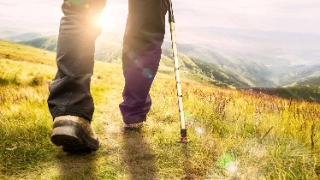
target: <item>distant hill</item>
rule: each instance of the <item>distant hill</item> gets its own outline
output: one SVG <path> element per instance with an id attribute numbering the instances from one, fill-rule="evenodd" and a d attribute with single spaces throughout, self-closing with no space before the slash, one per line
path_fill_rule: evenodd
<path id="1" fill-rule="evenodd" d="M 218 86 L 229 87 L 227 86 L 238 87 L 250 87 L 250 85 L 245 82 L 241 79 L 237 77 L 234 73 L 229 72 L 225 72 L 217 66 L 211 63 L 207 63 L 198 58 L 190 58 L 189 56 L 179 53 L 180 66 L 183 71 L 183 75 L 187 78 L 193 79 L 194 81 L 202 83 L 213 84 Z M 99 61 L 107 62 L 112 63 L 121 63 L 122 48 L 122 38 L 119 34 L 113 33 L 107 33 L 100 35 L 96 42 L 96 46 L 95 59 Z M 55 51 L 57 42 L 57 36 L 51 36 L 45 37 L 38 38 L 28 41 L 23 41 L 19 43 L 51 51 Z M 163 53 L 159 71 L 161 71 L 164 73 L 168 73 L 173 72 L 173 63 L 171 63 L 172 59 L 172 53 L 171 49 L 163 49 Z"/>
<path id="2" fill-rule="evenodd" d="M 301 100 L 320 103 L 320 85 L 295 85 L 297 86 L 285 87 L 263 88 L 250 88 L 249 90 L 256 92 L 261 93 L 272 95 L 288 99 Z M 319 77 L 318 80 L 320 79 Z"/>
<path id="3" fill-rule="evenodd" d="M 312 44 L 317 45 L 318 36 L 304 35 L 299 36 L 299 34 L 290 33 L 250 31 L 242 30 L 229 30 L 218 28 L 211 28 L 207 29 L 199 28 L 179 29 L 178 40 L 178 51 L 181 55 L 188 56 L 191 61 L 200 60 L 217 69 L 230 77 L 234 77 L 239 83 L 228 83 L 232 86 L 236 84 L 236 87 L 267 87 L 275 87 L 295 84 L 300 81 L 313 77 L 320 76 L 320 65 L 317 59 L 319 56 L 319 51 L 314 46 L 308 45 L 307 40 Z M 122 43 L 122 34 L 108 32 L 104 32 L 98 38 L 96 42 L 96 50 L 95 59 L 101 61 L 116 63 L 121 63 Z M 19 36 L 11 36 L 11 41 L 27 37 L 34 39 L 19 41 L 19 43 L 29 45 L 43 49 L 52 51 L 56 51 L 57 36 L 51 36 L 43 37 L 38 34 L 27 33 Z M 171 49 L 171 42 L 167 38 L 163 45 L 163 49 Z M 299 48 L 300 44 L 293 44 L 298 42 L 300 37 L 303 41 L 304 47 Z M 207 73 L 202 75 L 201 79 L 212 78 Z M 199 32 L 199 34 L 190 38 L 195 32 Z"/>
<path id="4" fill-rule="evenodd" d="M 41 33 L 29 32 L 31 33 L 26 33 L 17 35 L 9 36 L 3 39 L 11 42 L 15 42 L 28 41 L 33 40 L 37 38 L 39 38 L 43 36 Z"/>
<path id="5" fill-rule="evenodd" d="M 304 79 L 297 82 L 296 84 L 301 85 L 320 85 L 320 76 L 316 77 L 313 77 Z"/>
<path id="6" fill-rule="evenodd" d="M 318 65 L 314 65 L 304 66 L 296 70 L 292 71 L 289 73 L 282 74 L 276 77 L 273 77 L 274 81 L 278 81 L 279 84 L 288 85 L 296 82 L 297 83 L 300 81 L 304 81 L 307 79 L 320 76 L 320 64 Z M 307 83 L 302 83 L 305 84 Z M 309 82 L 311 82 L 310 80 Z"/>
<path id="7" fill-rule="evenodd" d="M 55 36 L 42 37 L 34 39 L 23 41 L 18 42 L 18 43 L 28 45 L 42 49 L 50 51 L 56 51 L 57 45 L 57 35 L 53 35 Z"/>
<path id="8" fill-rule="evenodd" d="M 272 31 L 264 31 L 237 29 L 233 29 L 213 27 L 185 27 L 177 29 L 177 39 L 179 51 L 185 54 L 198 57 L 208 62 L 219 65 L 230 64 L 225 68 L 236 73 L 243 78 L 246 79 L 251 86 L 272 87 L 285 85 L 293 81 L 283 77 L 302 67 L 319 65 L 320 39 L 320 35 L 295 33 Z M 313 77 L 309 75 L 304 76 L 299 76 L 295 77 L 294 81 L 298 81 L 304 78 Z M 217 54 L 221 60 L 217 62 Z"/>
<path id="9" fill-rule="evenodd" d="M 1 31 L 0 35 L 0 39 L 6 39 L 7 37 L 19 35 L 20 33 L 13 31 L 7 30 L 9 31 Z"/>
<path id="10" fill-rule="evenodd" d="M 6 38 L 15 36 L 24 34 L 29 33 L 30 33 L 30 31 L 25 29 L 17 28 L 16 28 L 0 25 L 0 39 L 5 40 L 6 40 Z M 32 38 L 34 38 L 33 36 Z"/>
<path id="11" fill-rule="evenodd" d="M 237 56 L 236 55 L 232 56 L 226 56 L 215 52 L 215 49 L 211 49 L 194 45 L 183 44 L 179 44 L 178 48 L 179 52 L 183 53 L 191 57 L 195 57 L 196 58 L 201 59 L 209 63 L 211 63 L 219 67 L 224 71 L 230 73 L 237 74 L 238 78 L 245 82 L 252 87 L 257 86 L 264 86 L 269 87 L 276 86 L 276 83 L 268 78 L 273 74 L 266 66 L 259 62 L 256 62 L 245 57 Z M 170 47 L 170 43 L 164 43 L 166 48 Z"/>
<path id="12" fill-rule="evenodd" d="M 213 84 L 217 86 L 228 87 L 251 87 L 247 83 L 238 78 L 235 74 L 226 72 L 222 70 L 222 69 L 211 63 L 209 63 L 197 58 L 190 57 L 181 53 L 178 53 L 179 64 L 181 69 L 185 76 L 187 76 L 192 79 L 198 79 L 199 82 Z M 168 49 L 164 49 L 163 52 L 163 56 L 161 61 L 172 61 L 173 57 L 172 56 L 172 51 Z M 167 63 L 162 66 L 165 66 L 171 69 L 172 69 L 173 66 L 173 61 L 172 63 L 172 64 L 168 63 Z"/>
<path id="13" fill-rule="evenodd" d="M 115 33 L 110 32 L 108 33 L 104 33 L 99 36 L 96 41 L 95 59 L 99 61 L 114 63 L 121 63 L 122 49 L 122 35 Z"/>

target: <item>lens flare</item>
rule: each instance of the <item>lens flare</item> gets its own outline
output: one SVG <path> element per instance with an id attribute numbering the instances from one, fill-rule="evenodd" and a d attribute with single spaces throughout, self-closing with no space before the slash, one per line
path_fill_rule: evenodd
<path id="1" fill-rule="evenodd" d="M 152 69 L 146 68 L 145 67 L 142 71 L 142 75 L 147 78 L 148 78 L 149 82 L 151 83 L 153 80 L 154 76 L 151 70 Z"/>
<path id="2" fill-rule="evenodd" d="M 197 135 L 199 136 L 203 136 L 204 132 L 203 128 L 199 127 L 196 127 L 195 130 Z"/>
<path id="3" fill-rule="evenodd" d="M 227 162 L 226 168 L 227 172 L 232 173 L 233 174 L 237 172 L 237 163 L 235 162 L 229 162 L 228 164 Z"/>

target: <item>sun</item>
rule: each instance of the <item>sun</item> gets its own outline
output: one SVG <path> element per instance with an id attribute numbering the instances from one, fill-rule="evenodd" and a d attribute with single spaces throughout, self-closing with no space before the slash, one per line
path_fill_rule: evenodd
<path id="1" fill-rule="evenodd" d="M 100 16 L 97 20 L 97 23 L 101 26 L 102 26 L 104 30 L 111 31 L 117 29 L 121 24 L 125 24 L 126 20 L 126 12 L 121 12 L 114 10 L 117 8 L 112 8 L 112 6 L 107 6 L 102 12 Z"/>

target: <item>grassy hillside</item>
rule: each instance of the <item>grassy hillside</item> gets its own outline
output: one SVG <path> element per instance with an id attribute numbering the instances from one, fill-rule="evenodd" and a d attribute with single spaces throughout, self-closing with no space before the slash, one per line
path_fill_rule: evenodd
<path id="1" fill-rule="evenodd" d="M 0 66 L 2 71 L 0 78 L 0 179 L 185 179 L 310 179 L 320 179 L 320 105 L 315 103 L 292 101 L 252 92 L 245 92 L 206 85 L 197 84 L 183 78 L 182 83 L 185 111 L 190 142 L 186 144 L 179 144 L 175 141 L 179 139 L 179 117 L 176 94 L 174 76 L 170 74 L 159 73 L 156 78 L 151 91 L 154 104 L 142 131 L 125 134 L 121 130 L 122 122 L 118 107 L 124 82 L 121 73 L 121 65 L 100 62 L 96 62 L 95 70 L 92 83 L 92 92 L 95 103 L 95 112 L 93 125 L 101 142 L 100 150 L 90 154 L 81 154 L 71 155 L 52 145 L 50 139 L 52 121 L 47 108 L 46 100 L 48 96 L 48 85 L 54 76 L 56 69 L 53 53 L 21 45 L 0 41 Z"/>
<path id="2" fill-rule="evenodd" d="M 304 46 L 305 53 L 301 53 L 301 47 L 299 51 L 293 50 L 283 49 L 284 46 L 278 46 L 282 43 L 270 42 L 275 44 L 271 48 L 269 43 L 264 42 L 265 38 L 259 39 L 260 34 L 253 38 L 252 33 L 250 36 L 244 35 L 236 36 L 228 34 L 228 30 L 223 30 L 222 35 L 220 30 L 216 33 L 209 33 L 215 37 L 200 43 L 201 33 L 188 40 L 190 37 L 190 29 L 194 30 L 193 34 L 200 29 L 188 28 L 185 29 L 188 33 L 182 36 L 178 44 L 178 52 L 184 54 L 183 56 L 189 56 L 189 59 L 197 59 L 208 63 L 207 67 L 213 68 L 214 74 L 218 73 L 218 77 L 211 78 L 212 73 L 201 72 L 194 74 L 189 74 L 190 78 L 200 79 L 202 83 L 206 82 L 212 84 L 222 86 L 226 85 L 231 86 L 238 85 L 235 87 L 272 87 L 289 85 L 311 77 L 320 76 L 320 65 L 316 63 L 318 59 L 317 51 L 305 49 L 309 44 Z M 100 61 L 118 63 L 120 62 L 123 35 L 120 33 L 103 32 L 98 38 L 96 42 L 96 53 L 95 58 Z M 20 43 L 29 45 L 51 51 L 55 51 L 56 47 L 57 37 L 43 37 L 38 34 L 33 34 L 27 33 L 7 39 L 16 42 L 18 38 Z M 165 41 L 163 45 L 163 49 L 171 49 L 171 41 Z M 228 75 L 229 79 L 223 78 L 227 82 L 222 82 L 216 79 L 221 79 L 224 75 Z M 297 48 L 295 43 L 288 43 L 286 47 Z M 290 36 L 289 41 L 297 41 L 296 36 Z M 316 38 L 304 37 L 316 43 Z M 289 36 L 283 34 L 275 39 L 279 39 Z M 208 35 L 208 30 L 204 30 L 204 34 Z M 243 42 L 235 46 L 236 41 Z M 8 32 L 3 32 L 4 38 Z M 262 37 L 270 36 L 270 34 L 266 34 Z M 169 38 L 170 33 L 166 33 L 167 37 Z M 239 81 L 232 84 L 233 80 Z M 178 32 L 181 36 L 184 32 Z M 216 44 L 211 41 L 217 41 Z M 262 42 L 257 44 L 258 40 Z M 300 65 L 291 65 L 297 63 Z M 308 65 L 307 62 L 313 63 Z M 232 43 L 227 45 L 224 43 Z M 257 32 L 250 32 L 255 34 Z M 229 36 L 227 39 L 223 39 Z"/>
<path id="3" fill-rule="evenodd" d="M 305 82 L 309 82 L 304 80 L 309 80 L 310 85 L 311 85 L 315 83 L 319 83 L 319 79 L 317 81 L 317 77 L 319 78 L 320 74 L 320 64 L 314 64 L 316 65 L 311 65 L 302 67 L 294 71 L 292 71 L 289 73 L 285 73 L 273 78 L 275 80 L 273 81 L 278 81 L 278 84 L 284 85 L 288 85 L 296 83 Z"/>
<path id="4" fill-rule="evenodd" d="M 297 85 L 295 86 L 285 87 L 265 88 L 250 88 L 250 90 L 251 90 L 258 93 L 263 93 L 280 97 L 288 99 L 292 99 L 296 100 L 303 101 L 315 102 L 320 103 L 320 86 L 318 85 Z"/>
<path id="5" fill-rule="evenodd" d="M 43 35 L 39 33 L 33 32 L 28 32 L 30 33 L 25 33 L 11 36 L 5 37 L 5 40 L 13 42 L 28 41 L 33 40 L 33 39 L 42 37 Z"/>
<path id="6" fill-rule="evenodd" d="M 307 78 L 297 82 L 298 85 L 320 85 L 320 76 L 316 77 Z"/>
<path id="7" fill-rule="evenodd" d="M 184 54 L 180 53 L 178 55 L 180 63 L 181 68 L 183 71 L 184 76 L 193 81 L 203 83 L 217 85 L 215 86 L 228 87 L 230 86 L 235 87 L 249 87 L 251 86 L 232 72 L 225 72 L 216 66 L 211 63 L 206 62 L 198 58 L 191 58 Z M 101 35 L 97 40 L 96 44 L 96 48 L 95 59 L 99 61 L 118 64 L 121 64 L 122 48 L 122 37 L 115 33 L 107 33 Z M 22 44 L 28 45 L 42 49 L 52 51 L 56 51 L 57 40 L 57 36 L 52 36 L 48 37 L 37 38 L 29 41 L 18 42 Z M 172 61 L 172 50 L 164 48 L 163 53 L 162 60 L 160 66 L 160 71 L 164 73 L 170 74 L 174 65 Z"/>
<path id="8" fill-rule="evenodd" d="M 52 36 L 46 37 L 41 37 L 34 39 L 26 41 L 20 41 L 19 44 L 23 44 L 31 46 L 42 49 L 55 52 L 57 48 L 57 39 L 58 39 L 56 35 Z"/>
<path id="9" fill-rule="evenodd" d="M 237 78 L 234 74 L 225 72 L 216 66 L 211 63 L 209 63 L 197 58 L 193 58 L 183 54 L 179 53 L 178 52 L 178 56 L 180 68 L 187 77 L 189 79 L 194 79 L 198 82 L 215 85 L 217 86 L 224 87 L 251 87 L 246 83 L 241 80 L 242 79 Z M 165 63 L 164 65 L 171 69 L 173 68 L 173 63 L 171 59 L 173 59 L 172 54 L 172 50 L 167 49 L 163 49 L 163 59 L 168 59 L 172 62 L 172 63 Z"/>
<path id="10" fill-rule="evenodd" d="M 230 74 L 236 77 L 237 80 L 242 84 L 244 82 L 250 86 L 254 87 L 257 86 L 265 86 L 270 87 L 275 85 L 268 77 L 272 74 L 270 70 L 262 63 L 257 62 L 261 58 L 251 58 L 230 52 L 231 51 L 223 52 L 222 54 L 218 53 L 218 48 L 214 48 L 209 45 L 205 47 L 194 45 L 190 45 L 179 43 L 178 48 L 179 52 L 189 56 L 193 59 L 200 59 L 208 64 L 211 64 L 211 66 L 219 67 L 221 72 L 222 70 L 224 74 Z M 171 47 L 168 42 L 163 45 L 167 48 Z M 242 85 L 238 87 L 243 87 Z"/>

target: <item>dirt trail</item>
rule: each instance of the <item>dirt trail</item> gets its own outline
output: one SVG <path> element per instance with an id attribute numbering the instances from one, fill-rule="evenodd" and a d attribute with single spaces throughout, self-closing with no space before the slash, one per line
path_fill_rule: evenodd
<path id="1" fill-rule="evenodd" d="M 95 129 L 100 141 L 100 147 L 97 151 L 90 154 L 82 155 L 70 155 L 60 152 L 57 156 L 56 166 L 59 172 L 58 179 L 84 179 L 84 177 L 91 179 L 157 179 L 156 175 L 155 154 L 151 146 L 143 133 L 136 132 L 124 133 L 122 128 L 123 124 L 122 119 L 118 105 L 122 100 L 121 91 L 122 87 L 122 83 L 113 83 L 108 87 L 103 100 L 99 100 L 100 104 L 96 104 L 96 107 L 93 122 L 93 126 Z M 114 78 L 118 75 L 113 75 L 109 78 Z"/>

